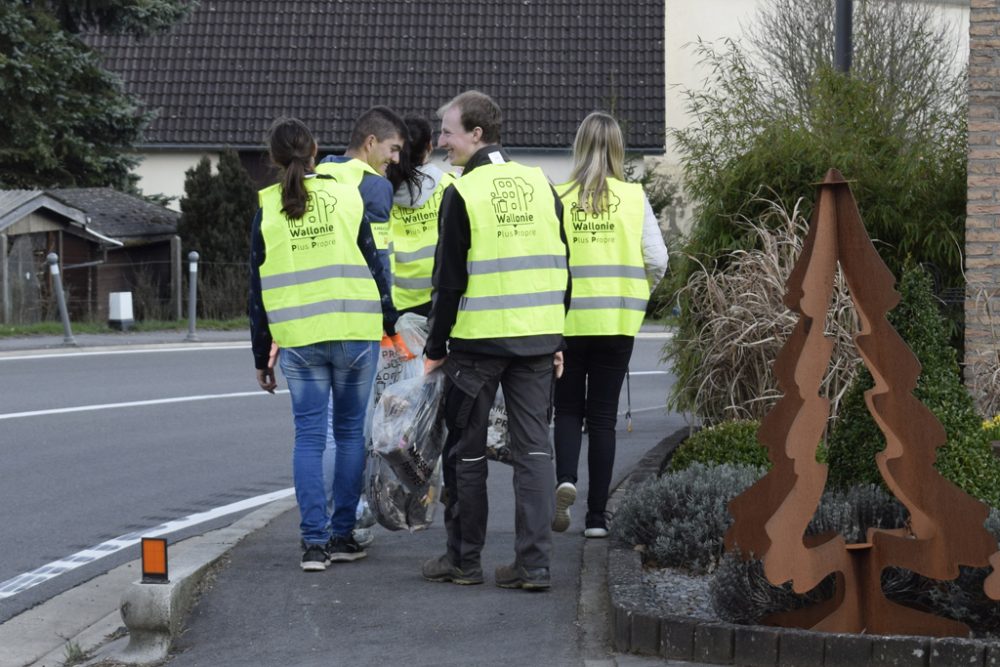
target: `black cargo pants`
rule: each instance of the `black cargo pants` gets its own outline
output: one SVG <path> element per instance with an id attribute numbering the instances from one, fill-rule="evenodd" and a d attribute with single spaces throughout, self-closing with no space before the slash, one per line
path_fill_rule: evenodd
<path id="1" fill-rule="evenodd" d="M 554 468 L 549 433 L 554 375 L 552 354 L 526 357 L 499 357 L 452 352 L 444 365 L 446 375 L 445 412 L 449 435 L 443 453 L 445 522 L 449 560 L 462 569 L 478 567 L 485 538 L 488 514 L 486 439 L 490 413 L 498 387 L 502 385 L 508 416 L 515 502 L 515 561 L 526 568 L 549 567 L 551 551 L 551 525 L 554 509 Z"/>

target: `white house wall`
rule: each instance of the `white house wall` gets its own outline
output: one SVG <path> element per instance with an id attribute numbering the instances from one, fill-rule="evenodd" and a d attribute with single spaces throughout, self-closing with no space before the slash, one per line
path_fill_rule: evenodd
<path id="1" fill-rule="evenodd" d="M 184 193 L 185 172 L 194 167 L 204 155 L 210 158 L 214 171 L 218 161 L 218 154 L 210 153 L 174 153 L 159 152 L 142 155 L 143 160 L 136 172 L 140 177 L 139 187 L 146 194 L 163 194 L 175 198 L 169 206 L 174 210 L 180 210 L 179 199 Z M 513 150 L 514 158 L 528 166 L 540 166 L 553 183 L 561 183 L 568 179 L 571 166 L 569 147 L 565 153 L 558 153 L 523 151 Z M 449 164 L 442 160 L 443 153 L 435 152 L 432 161 L 446 171 L 454 170 Z"/>
<path id="2" fill-rule="evenodd" d="M 185 175 L 186 171 L 196 166 L 203 157 L 209 157 L 214 172 L 218 162 L 218 154 L 201 152 L 174 152 L 158 151 L 141 155 L 141 162 L 134 172 L 140 179 L 138 186 L 146 195 L 162 194 L 174 198 L 168 207 L 180 212 L 179 200 L 184 194 Z"/>

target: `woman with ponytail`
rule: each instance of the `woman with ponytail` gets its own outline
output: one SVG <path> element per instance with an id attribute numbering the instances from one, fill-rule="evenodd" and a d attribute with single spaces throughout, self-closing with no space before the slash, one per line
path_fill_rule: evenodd
<path id="1" fill-rule="evenodd" d="M 393 186 L 394 198 L 390 216 L 390 235 L 393 244 L 392 263 L 394 304 L 400 312 L 412 312 L 426 317 L 430 313 L 432 275 L 434 264 L 434 254 L 438 238 L 438 213 L 444 190 L 456 179 L 428 161 L 433 148 L 431 124 L 420 116 L 407 116 L 404 120 L 409 136 L 400 155 L 399 162 L 387 167 L 387 177 Z"/>
<path id="2" fill-rule="evenodd" d="M 249 305 L 252 345 L 258 383 L 263 390 L 273 393 L 276 387 L 272 346 L 281 348 L 280 363 L 291 397 L 294 427 L 293 475 L 301 519 L 302 570 L 321 571 L 332 561 L 354 561 L 367 555 L 352 536 L 365 459 L 363 432 L 365 410 L 374 379 L 379 341 L 384 330 L 392 331 L 396 315 L 369 225 L 362 223 L 364 208 L 357 187 L 314 172 L 317 145 L 306 125 L 294 118 L 279 118 L 272 124 L 268 137 L 271 160 L 281 169 L 280 181 L 259 192 L 260 207 L 251 225 L 251 248 Z M 331 396 L 337 452 L 333 483 L 334 513 L 329 515 L 321 457 L 325 448 Z"/>

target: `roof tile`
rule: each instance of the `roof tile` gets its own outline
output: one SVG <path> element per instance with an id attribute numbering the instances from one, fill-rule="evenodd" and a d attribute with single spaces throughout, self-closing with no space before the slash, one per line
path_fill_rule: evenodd
<path id="1" fill-rule="evenodd" d="M 373 104 L 386 104 L 402 113 L 419 113 L 430 117 L 445 100 L 469 87 L 479 87 L 495 97 L 505 112 L 504 141 L 508 146 L 566 148 L 583 116 L 594 109 L 613 105 L 626 129 L 630 148 L 662 148 L 664 119 L 664 0 L 544 0 L 303 0 L 279 4 L 258 0 L 205 0 L 169 34 L 141 39 L 93 35 L 87 39 L 104 54 L 105 66 L 121 75 L 128 89 L 159 113 L 146 132 L 146 142 L 158 145 L 257 145 L 276 110 L 300 116 L 330 146 L 344 145 L 354 118 Z"/>

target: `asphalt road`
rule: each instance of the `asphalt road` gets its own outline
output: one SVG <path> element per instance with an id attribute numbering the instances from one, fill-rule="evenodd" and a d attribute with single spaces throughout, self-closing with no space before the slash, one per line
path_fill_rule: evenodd
<path id="1" fill-rule="evenodd" d="M 256 388 L 249 349 L 189 349 L 0 360 L 3 399 L 0 403 L 0 508 L 0 583 L 116 537 L 154 527 L 158 524 L 291 486 L 289 437 L 291 430 L 288 395 L 269 396 Z M 0 622 L 72 586 L 138 556 L 138 549 L 132 546 L 9 597 L 0 597 Z M 80 412 L 14 415 L 25 412 L 108 404 L 114 407 Z M 173 540 L 230 522 L 235 515 L 169 537 Z M 205 399 L 131 406 L 114 404 L 184 398 L 198 395 Z M 206 398 L 246 391 L 244 396 Z"/>
<path id="2" fill-rule="evenodd" d="M 57 356 L 24 354 L 28 357 L 0 357 L 0 509 L 0 623 L 44 600 L 138 556 L 138 547 L 122 549 L 60 574 L 42 573 L 42 583 L 4 597 L 4 583 L 96 546 L 122 536 L 139 534 L 168 522 L 290 487 L 292 426 L 287 394 L 271 396 L 257 390 L 247 347 L 207 349 L 179 346 L 154 350 Z M 658 362 L 663 338 L 639 338 L 632 361 L 631 402 L 636 436 L 656 441 L 658 433 L 646 433 L 646 428 L 661 429 L 663 420 L 644 417 L 663 414 L 664 395 L 673 379 Z M 242 514 L 228 514 L 167 535 L 173 541 L 227 524 Z M 60 410 L 97 405 L 100 409 L 66 412 Z M 626 408 L 624 388 L 620 411 Z"/>

